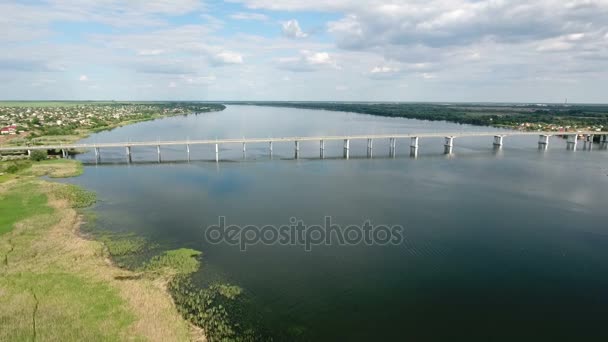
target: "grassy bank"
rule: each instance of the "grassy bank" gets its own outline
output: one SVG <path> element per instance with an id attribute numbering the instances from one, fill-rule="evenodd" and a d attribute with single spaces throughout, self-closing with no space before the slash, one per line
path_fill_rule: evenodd
<path id="1" fill-rule="evenodd" d="M 76 210 L 93 205 L 96 195 L 75 185 L 54 183 L 39 178 L 39 176 L 58 177 L 77 176 L 83 172 L 82 165 L 74 160 L 49 160 L 38 162 L 19 160 L 0 163 L 0 237 L 0 337 L 0 341 L 58 340 L 65 341 L 95 340 L 208 341 L 242 341 L 269 340 L 255 331 L 256 325 L 242 317 L 242 288 L 228 284 L 214 284 L 206 288 L 198 288 L 190 282 L 190 275 L 200 268 L 201 252 L 186 248 L 157 252 L 157 246 L 136 235 L 97 231 L 85 238 L 79 229 L 84 215 Z M 152 251 L 155 257 L 142 261 L 140 256 Z"/>
<path id="2" fill-rule="evenodd" d="M 38 175 L 71 176 L 82 172 L 80 167 L 68 161 L 55 161 L 21 165 L 16 173 L 4 173 L 0 181 L 0 315 L 0 341 L 58 340 L 63 341 L 131 340 L 173 341 L 202 340 L 205 336 L 182 319 L 166 289 L 169 274 L 179 272 L 179 267 L 172 271 L 173 263 L 165 261 L 162 268 L 149 266 L 155 271 L 145 273 L 118 268 L 109 261 L 108 249 L 102 242 L 85 239 L 79 234 L 80 216 L 75 209 L 92 203 L 95 199 L 92 194 L 75 186 L 53 183 L 39 179 Z M 180 260 L 179 264 L 198 262 L 192 258 L 193 254 L 180 253 L 189 261 Z"/>

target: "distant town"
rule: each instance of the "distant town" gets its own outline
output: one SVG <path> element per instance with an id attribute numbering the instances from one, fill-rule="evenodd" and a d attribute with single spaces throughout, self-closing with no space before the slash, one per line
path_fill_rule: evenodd
<path id="1" fill-rule="evenodd" d="M 4 103 L 0 102 L 0 143 L 5 143 L 17 138 L 30 140 L 42 137 L 63 136 L 73 136 L 77 137 L 87 133 L 112 128 L 129 123 L 148 120 L 162 117 L 222 110 L 224 106 L 216 104 L 184 103 L 89 103 L 67 102 L 38 102 L 24 103 L 16 102 Z"/>

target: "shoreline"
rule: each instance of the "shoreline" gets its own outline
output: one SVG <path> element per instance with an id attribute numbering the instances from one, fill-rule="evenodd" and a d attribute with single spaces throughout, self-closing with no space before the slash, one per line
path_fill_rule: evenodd
<path id="1" fill-rule="evenodd" d="M 0 200 L 21 195 L 45 200 L 38 204 L 46 210 L 34 211 L 17 220 L 9 231 L 0 232 L 0 254 L 2 258 L 0 268 L 0 305 L 4 308 L 0 314 L 0 340 L 12 340 L 34 336 L 69 340 L 82 339 L 111 338 L 127 339 L 133 337 L 152 341 L 179 340 L 207 341 L 203 331 L 184 319 L 168 290 L 168 285 L 174 273 L 170 271 L 151 276 L 117 266 L 111 259 L 106 245 L 101 241 L 86 238 L 81 232 L 84 217 L 77 209 L 82 206 L 78 199 L 66 195 L 68 188 L 76 186 L 39 179 L 40 174 L 27 169 L 30 173 L 20 174 L 2 181 Z M 54 171 L 62 177 L 75 176 L 81 172 L 77 166 L 71 173 L 57 169 L 67 166 L 62 163 L 46 163 L 46 175 L 52 176 Z M 95 313 L 104 319 L 88 324 L 87 307 L 80 307 L 89 299 L 88 306 L 100 306 L 105 311 Z M 64 325 L 58 333 L 54 328 L 56 324 Z M 96 293 L 107 293 L 103 298 L 96 298 Z M 54 284 L 48 284 L 45 279 L 55 279 Z M 82 324 L 80 331 L 76 331 L 80 319 Z M 32 319 L 37 321 L 35 326 L 29 326 Z M 106 324 L 113 327 L 104 332 Z M 58 320 L 56 316 L 69 316 Z M 78 290 L 70 289 L 78 284 Z M 60 165 L 52 171 L 47 169 Z"/>

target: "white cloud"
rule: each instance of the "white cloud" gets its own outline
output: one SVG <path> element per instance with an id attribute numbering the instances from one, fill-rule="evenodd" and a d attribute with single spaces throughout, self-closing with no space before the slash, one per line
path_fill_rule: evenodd
<path id="1" fill-rule="evenodd" d="M 229 15 L 231 16 L 229 17 L 235 20 L 242 20 L 261 21 L 265 21 L 269 20 L 268 16 L 264 14 L 251 12 L 240 12 Z"/>
<path id="2" fill-rule="evenodd" d="M 142 49 L 144 50 L 139 50 L 137 51 L 137 55 L 142 56 L 155 56 L 163 54 L 165 51 L 161 49 Z"/>
<path id="3" fill-rule="evenodd" d="M 185 83 L 193 85 L 207 85 L 213 83 L 217 80 L 216 76 L 212 75 L 206 76 L 188 76 L 182 75 L 181 78 Z"/>
<path id="4" fill-rule="evenodd" d="M 393 79 L 399 77 L 399 76 L 401 72 L 400 68 L 383 65 L 385 66 L 376 66 L 371 69 L 368 74 L 369 77 L 373 79 Z"/>
<path id="5" fill-rule="evenodd" d="M 299 25 L 298 21 L 294 19 L 295 20 L 290 20 L 282 23 L 282 31 L 283 35 L 289 38 L 296 39 L 302 38 L 306 38 L 308 35 L 307 33 L 303 32 Z"/>
<path id="6" fill-rule="evenodd" d="M 168 88 L 175 88 L 177 87 L 177 83 L 175 81 L 171 81 L 170 83 L 169 81 Z"/>
<path id="7" fill-rule="evenodd" d="M 88 76 L 86 75 L 82 75 L 79 77 L 79 81 L 85 82 L 88 81 Z"/>
<path id="8" fill-rule="evenodd" d="M 307 50 L 300 51 L 300 56 L 294 57 L 278 58 L 278 67 L 288 70 L 302 72 L 315 71 L 324 68 L 330 68 L 339 69 L 338 64 L 330 54 L 326 52 L 314 52 Z"/>
<path id="9" fill-rule="evenodd" d="M 214 54 L 216 55 L 211 56 L 212 63 L 215 65 L 242 64 L 243 62 L 243 57 L 242 55 L 235 52 L 227 51 L 221 51 L 221 52 Z"/>

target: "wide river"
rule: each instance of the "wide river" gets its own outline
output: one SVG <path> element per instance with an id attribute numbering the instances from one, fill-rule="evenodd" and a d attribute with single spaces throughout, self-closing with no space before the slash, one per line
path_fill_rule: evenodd
<path id="1" fill-rule="evenodd" d="M 547 339 L 606 340 L 608 333 L 605 324 L 608 305 L 608 153 L 596 144 L 592 150 L 567 151 L 565 140 L 553 137 L 547 151 L 537 149 L 538 136 L 506 138 L 503 150 L 493 150 L 491 137 L 456 139 L 453 156 L 443 156 L 443 139 L 421 139 L 419 157 L 409 158 L 409 141 L 397 140 L 397 157 L 389 158 L 389 141 L 375 141 L 373 158 L 366 158 L 366 141 L 351 142 L 349 161 L 342 158 L 342 142 L 326 142 L 326 160 L 319 160 L 319 142 L 301 142 L 300 159 L 294 159 L 293 143 L 275 144 L 272 159 L 266 143 L 248 145 L 245 156 L 240 145 L 220 146 L 220 163 L 215 164 L 214 146 L 191 146 L 191 162 L 186 161 L 186 146 L 161 148 L 162 163 L 157 162 L 156 148 L 133 148 L 133 163 L 127 163 L 124 149 L 102 149 L 99 165 L 91 152 L 77 157 L 87 163 L 84 175 L 71 181 L 97 192 L 99 201 L 95 208 L 97 229 L 136 233 L 168 249 L 187 247 L 204 251 L 203 267 L 194 277 L 198 283 L 229 282 L 241 286 L 253 304 L 249 312 L 278 340 L 325 341 L 449 340 L 466 337 L 470 340 L 515 340 Z M 492 128 L 325 111 L 229 105 L 225 111 L 144 122 L 93 135 L 84 142 L 102 142 L 191 139 L 431 132 L 488 131 Z M 293 217 L 307 224 L 322 224 L 326 215 L 342 226 L 370 221 L 374 225 L 403 225 L 404 242 L 397 245 L 341 245 L 315 246 L 307 252 L 302 245 L 259 244 L 242 251 L 236 245 L 208 243 L 204 237 L 205 228 L 218 222 L 223 215 L 229 225 L 287 225 Z"/>

